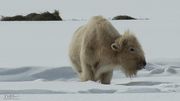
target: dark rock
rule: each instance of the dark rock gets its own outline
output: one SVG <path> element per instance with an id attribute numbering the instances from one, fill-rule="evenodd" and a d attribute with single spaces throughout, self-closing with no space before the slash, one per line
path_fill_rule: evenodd
<path id="1" fill-rule="evenodd" d="M 4 17 L 0 20 L 5 21 L 22 21 L 27 20 L 24 16 L 20 15 L 16 15 L 18 16 L 8 17 Z"/>
<path id="2" fill-rule="evenodd" d="M 111 19 L 113 20 L 135 20 L 137 19 L 130 16 L 124 15 L 120 15 L 119 16 L 115 16 L 115 17 Z"/>
<path id="3" fill-rule="evenodd" d="M 0 20 L 3 21 L 54 21 L 58 20 L 62 21 L 62 19 L 59 15 L 59 11 L 55 10 L 54 13 L 46 12 L 39 14 L 35 13 L 31 13 L 25 16 L 19 15 L 11 17 L 4 17 Z"/>

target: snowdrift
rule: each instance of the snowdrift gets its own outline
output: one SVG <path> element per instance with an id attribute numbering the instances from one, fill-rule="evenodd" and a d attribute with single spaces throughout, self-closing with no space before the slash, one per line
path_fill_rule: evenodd
<path id="1" fill-rule="evenodd" d="M 67 66 L 65 67 L 30 67 L 8 68 L 0 68 L 0 84 L 1 88 L 0 90 L 0 94 L 77 94 L 75 93 L 82 94 L 94 94 L 125 93 L 155 93 L 180 92 L 180 67 L 179 63 L 166 63 L 160 62 L 162 63 L 148 63 L 145 69 L 138 72 L 138 75 L 135 77 L 130 79 L 126 78 L 122 72 L 118 70 L 115 70 L 114 73 L 112 83 L 111 85 L 103 85 L 97 82 L 90 81 L 84 82 L 80 82 L 77 75 L 76 74 L 72 69 L 72 68 Z"/>

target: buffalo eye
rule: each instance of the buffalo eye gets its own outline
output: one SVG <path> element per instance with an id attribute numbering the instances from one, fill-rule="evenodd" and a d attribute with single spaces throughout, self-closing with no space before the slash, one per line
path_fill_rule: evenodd
<path id="1" fill-rule="evenodd" d="M 134 52 L 135 50 L 135 49 L 131 47 L 132 48 L 129 48 L 130 53 L 131 52 Z"/>

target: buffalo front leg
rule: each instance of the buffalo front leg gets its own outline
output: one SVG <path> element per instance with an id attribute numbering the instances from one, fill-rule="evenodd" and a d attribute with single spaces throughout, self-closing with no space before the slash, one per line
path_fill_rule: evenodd
<path id="1" fill-rule="evenodd" d="M 102 74 L 101 74 L 100 78 L 100 82 L 103 84 L 110 84 L 111 82 L 111 80 L 113 75 L 113 71 L 108 71 L 110 72 L 106 72 Z"/>

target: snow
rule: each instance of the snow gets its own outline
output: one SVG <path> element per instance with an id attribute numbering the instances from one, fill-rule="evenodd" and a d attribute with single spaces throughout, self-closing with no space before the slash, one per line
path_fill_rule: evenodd
<path id="1" fill-rule="evenodd" d="M 142 97 L 137 99 L 140 101 L 150 96 L 156 101 L 167 101 L 174 96 L 175 101 L 180 98 L 179 93 L 180 95 L 180 66 L 176 65 L 169 65 L 169 63 L 165 64 L 161 64 L 149 63 L 146 68 L 142 70 L 138 73 L 137 77 L 131 78 L 126 78 L 123 73 L 116 69 L 114 72 L 112 83 L 111 85 L 104 85 L 97 82 L 90 81 L 84 82 L 80 82 L 78 78 L 76 73 L 73 71 L 71 67 L 31 67 L 9 68 L 0 68 L 0 94 L 2 99 L 7 100 L 2 96 L 15 96 L 10 99 L 17 99 L 21 101 L 31 101 L 35 97 L 42 100 L 52 98 L 56 100 L 65 100 L 69 101 L 73 99 L 80 100 L 76 96 L 80 95 L 82 98 L 80 101 L 87 98 L 92 100 L 96 100 L 100 98 L 107 101 L 111 98 L 117 100 L 118 98 L 126 100 L 131 101 L 136 97 Z M 156 97 L 161 97 L 161 98 L 157 100 Z M 67 97 L 72 97 L 71 99 Z M 95 96 L 92 98 L 90 97 Z M 101 97 L 104 96 L 106 97 Z"/>
<path id="2" fill-rule="evenodd" d="M 43 100 L 47 100 L 47 101 L 51 100 L 56 101 L 73 101 L 73 99 L 78 100 L 76 101 L 81 101 L 90 100 L 97 101 L 101 100 L 106 101 L 116 100 L 135 101 L 133 100 L 141 101 L 145 100 L 148 101 L 152 101 L 152 97 L 153 99 L 153 101 L 167 101 L 167 99 L 171 98 L 171 101 L 178 101 L 178 99 L 173 99 L 178 96 L 180 95 L 177 93 L 163 93 L 159 94 L 157 93 L 153 94 L 155 93 L 145 94 L 136 94 L 132 93 L 130 94 L 99 94 L 57 94 L 59 95 L 55 94 L 47 94 L 41 95 L 43 94 L 36 94 L 32 95 L 26 94 L 22 96 L 24 97 L 21 97 L 21 95 L 16 96 L 15 95 L 14 100 L 23 101 L 34 101 L 34 99 L 38 100 L 42 100 L 43 97 Z M 1 94 L 0 96 L 1 98 Z"/>
<path id="3" fill-rule="evenodd" d="M 42 100 L 47 101 L 51 100 L 56 101 L 73 101 L 71 100 L 80 101 L 97 101 L 101 100 L 106 101 L 112 100 L 133 101 L 153 101 L 178 101 L 180 98 L 180 54 L 179 56 L 180 48 L 178 45 L 180 36 L 180 28 L 179 30 L 180 23 L 179 19 L 180 15 L 179 10 L 179 0 L 151 0 L 147 1 L 143 0 L 134 1 L 130 0 L 106 0 L 108 1 L 100 0 L 51 0 L 20 0 L 16 1 L 4 0 L 0 0 L 0 15 L 9 16 L 19 14 L 27 14 L 33 12 L 40 12 L 58 10 L 64 19 L 62 22 L 50 22 L 52 21 L 44 22 L 0 22 L 0 100 L 16 100 L 25 101 Z M 110 21 L 117 29 L 121 33 L 128 29 L 135 33 L 143 47 L 148 64 L 143 70 L 139 71 L 137 76 L 132 78 L 126 78 L 124 74 L 119 70 L 115 70 L 111 85 L 104 85 L 97 82 L 90 81 L 84 82 L 80 82 L 77 75 L 72 68 L 68 56 L 68 46 L 74 31 L 80 26 L 86 23 L 88 18 L 95 15 L 102 15 L 109 19 L 120 14 L 126 14 L 138 18 L 149 18 L 149 20 L 114 21 L 110 20 Z"/>

